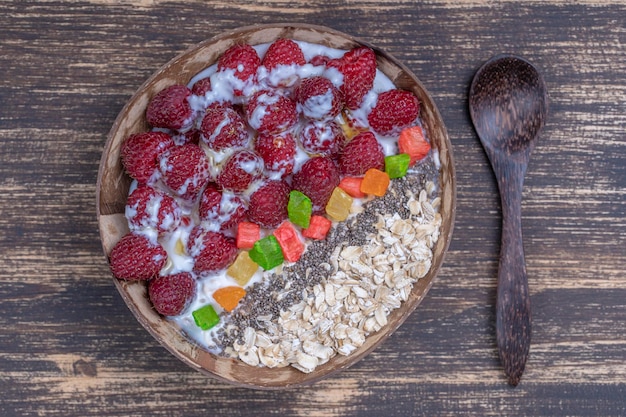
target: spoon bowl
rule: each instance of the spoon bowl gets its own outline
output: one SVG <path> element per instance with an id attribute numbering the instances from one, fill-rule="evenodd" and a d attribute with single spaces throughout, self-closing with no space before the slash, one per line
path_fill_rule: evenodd
<path id="1" fill-rule="evenodd" d="M 490 152 L 501 152 L 518 157 L 529 157 L 547 115 L 547 90 L 542 77 L 531 63 L 520 57 L 509 55 L 498 55 L 488 61 L 479 69 L 474 78 L 470 90 L 470 114 L 476 130 L 484 147 Z"/>
<path id="2" fill-rule="evenodd" d="M 510 384 L 516 386 L 520 381 L 530 349 L 531 331 L 531 309 L 523 246 L 521 222 L 521 207 L 523 183 L 530 156 L 547 115 L 547 91 L 543 78 L 533 65 L 521 57 L 510 55 L 498 55 L 485 63 L 475 74 L 469 93 L 469 110 L 475 129 L 488 156 L 498 183 L 502 206 L 502 233 L 496 302 L 496 334 L 499 356 Z"/>

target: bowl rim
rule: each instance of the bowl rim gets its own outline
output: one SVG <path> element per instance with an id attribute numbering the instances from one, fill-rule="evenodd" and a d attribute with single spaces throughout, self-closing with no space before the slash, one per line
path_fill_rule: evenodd
<path id="1" fill-rule="evenodd" d="M 456 216 L 457 195 L 456 178 L 456 169 L 452 146 L 445 124 L 438 108 L 430 93 L 412 71 L 394 56 L 372 44 L 359 38 L 325 26 L 303 23 L 267 23 L 244 26 L 222 32 L 188 47 L 161 66 L 156 68 L 148 78 L 135 90 L 119 112 L 107 135 L 100 160 L 96 185 L 96 214 L 102 248 L 108 265 L 108 256 L 104 241 L 101 206 L 102 183 L 107 160 L 117 133 L 129 109 L 135 105 L 135 101 L 148 86 L 159 78 L 164 69 L 182 60 L 189 55 L 208 46 L 244 33 L 269 29 L 284 29 L 305 30 L 327 33 L 353 43 L 369 47 L 379 56 L 383 57 L 410 77 L 419 87 L 427 98 L 434 118 L 441 122 L 439 128 L 443 136 L 443 140 L 447 145 L 446 150 L 450 173 L 448 182 L 450 190 L 449 225 L 446 235 L 440 235 L 439 241 L 443 238 L 444 242 L 437 265 L 432 265 L 428 274 L 432 274 L 418 299 L 410 305 L 393 325 L 386 325 L 379 340 L 364 349 L 358 348 L 349 358 L 345 364 L 317 373 L 305 374 L 302 380 L 291 384 L 261 385 L 228 378 L 203 366 L 170 345 L 165 338 L 154 329 L 124 287 L 128 282 L 115 278 L 109 269 L 110 275 L 123 300 L 138 322 L 167 350 L 178 359 L 203 374 L 227 383 L 248 388 L 266 390 L 280 390 L 309 385 L 334 375 L 358 362 L 368 355 L 396 331 L 417 308 L 432 286 L 435 279 L 438 275 L 447 255 L 452 238 Z M 230 359 L 211 354 L 216 359 Z M 187 341 L 191 344 L 195 343 L 191 340 Z M 332 363 L 332 359 L 324 365 Z M 207 67 L 215 63 L 211 62 Z"/>

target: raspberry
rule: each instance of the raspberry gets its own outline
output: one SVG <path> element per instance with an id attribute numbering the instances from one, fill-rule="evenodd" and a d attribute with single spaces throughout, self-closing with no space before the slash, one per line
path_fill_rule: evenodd
<path id="1" fill-rule="evenodd" d="M 263 161 L 261 157 L 253 151 L 247 150 L 239 150 L 232 154 L 225 162 L 217 179 L 218 185 L 224 189 L 241 192 L 246 190 L 253 181 L 260 178 L 263 171 Z"/>
<path id="2" fill-rule="evenodd" d="M 247 218 L 247 210 L 246 205 L 242 199 L 229 193 L 224 193 L 220 203 L 219 216 L 219 220 L 221 224 L 220 230 L 225 230 L 236 226 Z"/>
<path id="3" fill-rule="evenodd" d="M 222 194 L 215 183 L 209 183 L 201 195 L 199 202 L 199 215 L 201 219 L 217 218 L 219 214 L 220 203 L 222 198 Z"/>
<path id="4" fill-rule="evenodd" d="M 173 147 L 160 156 L 159 167 L 164 183 L 178 195 L 185 199 L 192 200 L 196 197 L 199 191 L 211 180 L 209 160 L 203 150 L 197 145 L 191 143 L 180 146 Z"/>
<path id="5" fill-rule="evenodd" d="M 183 130 L 191 125 L 192 110 L 188 98 L 191 94 L 191 90 L 183 85 L 172 85 L 162 90 L 153 97 L 147 107 L 146 114 L 146 118 L 149 124 L 155 127 L 177 130 Z"/>
<path id="6" fill-rule="evenodd" d="M 398 135 L 402 129 L 408 127 L 417 119 L 419 111 L 419 103 L 415 95 L 410 92 L 401 90 L 391 90 L 379 94 L 378 99 L 376 104 L 368 116 L 368 120 L 373 130 L 382 135 Z"/>
<path id="7" fill-rule="evenodd" d="M 346 144 L 339 158 L 339 166 L 342 174 L 347 175 L 361 175 L 371 168 L 375 168 L 380 170 L 384 170 L 384 152 L 373 133 L 369 132 L 363 132 L 356 136 Z"/>
<path id="8" fill-rule="evenodd" d="M 246 207 L 244 201 L 238 197 L 228 193 L 221 193 L 215 184 L 209 184 L 205 189 L 201 196 L 199 206 L 199 215 L 201 220 L 211 222 L 220 225 L 220 230 L 225 230 L 234 226 L 245 219 L 246 215 Z"/>
<path id="9" fill-rule="evenodd" d="M 191 90 L 192 94 L 199 96 L 204 96 L 207 92 L 211 91 L 211 82 L 209 77 L 207 77 L 199 80 L 195 82 L 192 86 Z"/>
<path id="10" fill-rule="evenodd" d="M 376 73 L 376 57 L 373 51 L 367 47 L 359 47 L 346 52 L 341 58 L 330 60 L 327 64 L 328 67 L 335 68 L 341 72 L 343 76 L 343 83 L 340 89 L 343 93 L 346 106 L 350 109 L 356 109 L 362 104 L 363 98 L 372 87 Z"/>
<path id="11" fill-rule="evenodd" d="M 280 173 L 281 178 L 291 174 L 295 165 L 296 143 L 291 133 L 287 132 L 282 134 L 274 135 L 262 135 L 258 136 L 255 142 L 255 151 L 263 158 L 265 169 L 272 172 Z"/>
<path id="12" fill-rule="evenodd" d="M 269 47 L 263 59 L 261 64 L 269 70 L 273 69 L 280 65 L 303 65 L 306 63 L 303 52 L 297 43 L 289 39 L 276 39 Z"/>
<path id="13" fill-rule="evenodd" d="M 285 181 L 269 181 L 262 186 L 251 195 L 248 213 L 248 218 L 253 222 L 267 228 L 273 228 L 277 226 L 288 217 L 287 204 L 288 206 L 290 187 Z"/>
<path id="14" fill-rule="evenodd" d="M 319 213 L 323 211 L 335 187 L 339 185 L 340 180 L 339 171 L 334 162 L 329 157 L 313 157 L 303 164 L 300 170 L 294 174 L 292 188 L 301 192 L 310 198 L 313 204 L 313 213 Z"/>
<path id="15" fill-rule="evenodd" d="M 176 201 L 170 196 L 147 185 L 139 185 L 128 197 L 126 205 L 125 214 L 131 230 L 139 230 L 147 228 L 151 228 L 155 229 L 160 233 L 172 231 L 180 224 L 182 213 L 181 209 Z"/>
<path id="16" fill-rule="evenodd" d="M 294 91 L 294 96 L 297 103 L 298 110 L 306 117 L 310 119 L 319 120 L 333 119 L 340 113 L 343 103 L 340 92 L 329 79 L 321 76 L 317 76 L 303 79 Z"/>
<path id="17" fill-rule="evenodd" d="M 235 77 L 239 79 L 244 84 L 254 79 L 255 76 L 261 61 L 256 51 L 252 46 L 245 44 L 238 44 L 231 47 L 219 58 L 217 67 L 219 71 L 229 70 L 233 70 Z M 235 87 L 235 95 L 241 96 L 243 93 L 242 91 L 243 85 Z"/>
<path id="18" fill-rule="evenodd" d="M 310 59 L 309 63 L 312 65 L 317 66 L 326 66 L 327 64 L 331 59 L 330 57 L 323 55 L 317 55 Z"/>
<path id="19" fill-rule="evenodd" d="M 183 145 L 188 143 L 199 144 L 201 133 L 199 129 L 192 128 L 185 132 L 177 134 L 178 135 L 173 136 L 174 141 L 176 145 Z"/>
<path id="20" fill-rule="evenodd" d="M 234 239 L 227 237 L 221 233 L 207 230 L 201 226 L 195 226 L 191 232 L 187 244 L 188 253 L 194 258 L 194 264 L 193 271 L 198 273 L 205 272 L 214 272 L 225 268 L 233 262 L 238 252 Z"/>
<path id="21" fill-rule="evenodd" d="M 129 136 L 124 142 L 121 148 L 121 155 L 122 161 L 129 175 L 134 178 L 140 183 L 147 183 L 154 173 L 158 171 L 158 159 L 162 153 L 166 151 L 175 145 L 173 138 L 166 133 L 160 132 L 144 132 Z"/>
<path id="22" fill-rule="evenodd" d="M 200 127 L 203 142 L 211 149 L 218 151 L 228 148 L 246 146 L 249 140 L 249 137 L 246 125 L 242 116 L 231 107 L 225 106 L 210 106 L 207 110 L 202 120 Z"/>
<path id="23" fill-rule="evenodd" d="M 190 273 L 186 272 L 170 275 L 155 278 L 149 281 L 148 288 L 149 297 L 156 311 L 165 316 L 175 316 L 181 314 L 189 305 L 195 296 L 196 292 L 196 282 Z"/>
<path id="24" fill-rule="evenodd" d="M 114 247 L 110 255 L 110 267 L 115 277 L 126 280 L 147 280 L 157 276 L 167 261 L 167 253 L 160 244 L 151 242 L 148 238 L 142 235 L 131 232 L 125 235 Z"/>
<path id="25" fill-rule="evenodd" d="M 298 122 L 298 116 L 295 102 L 289 98 L 269 90 L 262 90 L 254 94 L 250 99 L 246 109 L 248 121 L 249 125 L 262 134 L 270 134 L 279 133 L 292 127 Z"/>
<path id="26" fill-rule="evenodd" d="M 341 150 L 346 140 L 341 127 L 336 122 L 332 121 L 328 122 L 310 121 L 301 130 L 299 136 L 300 143 L 302 147 L 308 154 L 315 155 L 321 155 L 331 157 L 337 156 Z"/>

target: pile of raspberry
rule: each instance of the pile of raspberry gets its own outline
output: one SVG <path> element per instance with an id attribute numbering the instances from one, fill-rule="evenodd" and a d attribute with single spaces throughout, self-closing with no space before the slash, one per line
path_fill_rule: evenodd
<path id="1" fill-rule="evenodd" d="M 119 241 L 110 254 L 111 271 L 119 279 L 148 281 L 149 298 L 160 315 L 171 316 L 180 315 L 195 297 L 196 281 L 227 268 L 239 253 L 235 240 L 237 225 L 243 221 L 258 224 L 264 231 L 275 229 L 288 218 L 287 206 L 290 192 L 296 189 L 311 199 L 314 214 L 322 215 L 332 192 L 344 177 L 360 177 L 370 168 L 384 169 L 385 153 L 375 134 L 391 138 L 418 120 L 419 102 L 412 93 L 397 89 L 378 93 L 376 103 L 367 110 L 366 124 L 350 115 L 363 105 L 365 96 L 372 90 L 377 71 L 375 53 L 367 47 L 357 47 L 336 58 L 320 55 L 307 60 L 299 44 L 289 39 L 279 39 L 272 43 L 261 57 L 251 45 L 234 45 L 219 58 L 214 76 L 200 79 L 190 86 L 172 84 L 151 98 L 145 116 L 153 130 L 131 135 L 123 143 L 120 156 L 126 171 L 134 180 L 125 210 L 131 231 Z M 163 274 L 169 256 L 160 242 L 179 228 L 192 226 L 183 253 L 193 259 L 191 270 Z"/>

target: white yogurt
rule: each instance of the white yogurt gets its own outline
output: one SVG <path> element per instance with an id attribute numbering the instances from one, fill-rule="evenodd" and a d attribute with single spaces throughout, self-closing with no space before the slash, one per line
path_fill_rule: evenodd
<path id="1" fill-rule="evenodd" d="M 186 248 L 190 232 L 193 226 L 189 225 L 190 226 L 181 226 L 171 233 L 159 239 L 159 242 L 163 247 L 167 253 L 168 257 L 168 261 L 160 274 L 163 275 L 167 275 L 185 272 L 191 272 L 194 264 L 193 258 L 184 252 L 184 248 Z"/>
<path id="2" fill-rule="evenodd" d="M 280 95 L 276 94 L 262 93 L 256 97 L 257 104 L 252 113 L 248 115 L 248 122 L 250 126 L 256 130 L 260 128 L 264 119 L 268 112 L 267 108 L 272 105 L 277 103 L 280 99 Z"/>
<path id="3" fill-rule="evenodd" d="M 329 89 L 327 92 L 321 95 L 312 96 L 303 103 L 302 104 L 298 103 L 298 110 L 305 116 L 311 119 L 315 119 L 317 120 L 322 119 L 331 112 L 333 105 L 333 101 L 334 97 L 333 92 Z"/>

